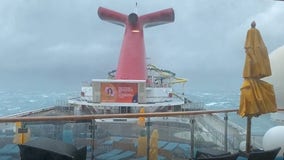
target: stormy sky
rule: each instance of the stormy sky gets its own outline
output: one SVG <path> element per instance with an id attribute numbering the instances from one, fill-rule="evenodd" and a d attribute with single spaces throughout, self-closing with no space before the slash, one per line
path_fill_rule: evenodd
<path id="1" fill-rule="evenodd" d="M 284 2 L 268 0 L 176 0 L 83 0 L 12 0 L 0 0 L 0 89 L 14 88 L 37 89 L 80 89 L 81 83 L 92 79 L 107 78 L 107 72 L 116 68 L 124 31 L 123 27 L 100 20 L 97 14 L 97 8 L 101 6 L 127 14 L 135 11 L 135 3 L 138 2 L 137 14 L 141 15 L 168 8 L 174 8 L 176 22 L 145 29 L 144 34 L 147 56 L 150 62 L 163 69 L 171 70 L 176 73 L 178 77 L 188 78 L 187 88 L 194 90 L 239 90 L 242 80 L 242 72 L 245 55 L 243 48 L 247 30 L 254 19 L 270 52 L 284 44 Z"/>

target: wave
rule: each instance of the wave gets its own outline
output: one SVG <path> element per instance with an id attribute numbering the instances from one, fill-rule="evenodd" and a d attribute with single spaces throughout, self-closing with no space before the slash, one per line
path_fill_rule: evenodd
<path id="1" fill-rule="evenodd" d="M 217 102 L 213 102 L 205 104 L 207 106 L 214 106 L 218 104 Z"/>
<path id="2" fill-rule="evenodd" d="M 48 98 L 50 96 L 46 95 L 40 95 L 44 98 Z"/>
<path id="3" fill-rule="evenodd" d="M 29 102 L 32 103 L 36 102 L 36 100 L 30 99 Z"/>
<path id="4" fill-rule="evenodd" d="M 57 105 L 57 101 L 67 100 L 69 96 L 70 97 L 76 97 L 73 95 L 79 95 L 79 91 L 78 93 L 73 91 L 71 92 L 53 92 L 55 91 L 49 92 L 29 91 L 1 91 L 0 96 L 0 116 L 5 115 L 5 116 L 19 113 L 20 112 L 26 111 L 33 110 L 45 107 L 53 106 Z"/>
<path id="5" fill-rule="evenodd" d="M 8 111 L 13 111 L 17 110 L 17 111 L 21 109 L 21 107 L 16 107 L 12 108 L 7 108 Z"/>
<path id="6" fill-rule="evenodd" d="M 0 116 L 5 116 L 42 108 L 52 106 L 54 106 L 58 104 L 62 104 L 63 100 L 65 102 L 68 98 L 77 96 L 81 93 L 72 91 L 73 92 L 32 92 L 34 91 L 28 92 L 21 91 L 17 92 L 8 92 L 0 91 Z M 201 102 L 205 105 L 206 109 L 237 109 L 239 105 L 239 93 L 225 93 L 221 92 L 222 93 L 205 92 L 203 93 L 201 92 L 186 94 L 189 99 L 194 102 Z M 252 130 L 254 132 L 262 132 L 266 130 L 271 126 L 269 119 L 271 115 L 263 115 L 258 118 L 253 118 L 253 122 L 254 124 Z M 241 117 L 235 113 L 231 113 L 233 114 L 229 114 L 229 120 L 245 128 L 246 123 L 246 119 Z M 224 114 L 219 115 L 223 120 Z"/>

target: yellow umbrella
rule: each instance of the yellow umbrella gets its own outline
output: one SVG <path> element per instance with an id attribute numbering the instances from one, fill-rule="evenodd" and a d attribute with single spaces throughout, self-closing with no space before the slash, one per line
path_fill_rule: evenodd
<path id="1" fill-rule="evenodd" d="M 22 122 L 16 122 L 15 125 L 16 129 L 16 133 L 13 140 L 13 143 L 18 144 L 23 144 L 29 140 L 30 138 L 30 131 L 28 128 L 26 133 L 19 133 L 18 131 L 19 129 L 23 129 L 23 125 Z"/>
<path id="2" fill-rule="evenodd" d="M 264 81 L 257 79 L 245 79 L 241 88 L 240 106 L 239 113 L 242 117 L 247 116 L 258 116 L 262 114 L 268 113 L 275 112 L 277 111 L 275 99 L 274 90 L 272 85 Z"/>
<path id="3" fill-rule="evenodd" d="M 266 77 L 271 75 L 271 71 L 269 59 L 266 47 L 263 41 L 260 32 L 255 28 L 256 24 L 253 20 L 251 25 L 251 29 L 248 30 L 245 44 L 246 58 L 243 73 L 244 81 L 241 88 L 240 103 L 239 113 L 242 117 L 247 116 L 247 136 L 246 151 L 250 153 L 251 121 L 252 116 L 258 116 L 262 114 L 273 112 L 277 112 L 276 101 L 273 86 L 265 81 L 260 80 L 261 78 Z"/>
<path id="4" fill-rule="evenodd" d="M 159 139 L 158 130 L 156 129 L 154 129 L 151 135 L 150 144 L 150 156 L 149 156 L 151 160 L 157 160 L 158 158 L 158 137 Z"/>
<path id="5" fill-rule="evenodd" d="M 144 128 L 145 130 L 144 126 L 145 128 L 145 117 L 138 117 L 138 119 L 137 124 L 144 129 L 141 130 L 140 136 L 138 138 L 137 154 L 137 156 L 146 156 L 147 154 L 147 139 L 146 134 Z M 143 106 L 142 109 L 141 107 L 139 113 L 145 113 L 145 110 Z"/>
<path id="6" fill-rule="evenodd" d="M 262 39 L 260 32 L 255 28 L 256 24 L 253 20 L 251 25 L 251 29 L 248 30 L 245 45 L 246 56 L 244 69 L 243 72 L 243 77 L 246 78 L 261 78 L 269 76 L 271 76 L 271 71 L 269 59 L 267 49 Z"/>
<path id="7" fill-rule="evenodd" d="M 147 145 L 147 137 L 145 136 L 139 136 L 138 139 L 137 154 L 138 158 L 140 156 L 146 156 L 147 154 L 147 147 L 146 149 Z"/>
<path id="8" fill-rule="evenodd" d="M 145 117 L 138 117 L 138 119 L 137 124 L 141 127 L 145 127 Z M 145 110 L 143 106 L 142 109 L 141 107 L 139 113 L 145 113 Z"/>

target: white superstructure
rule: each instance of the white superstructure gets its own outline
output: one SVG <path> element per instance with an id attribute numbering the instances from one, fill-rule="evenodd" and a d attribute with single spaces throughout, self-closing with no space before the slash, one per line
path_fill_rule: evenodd
<path id="1" fill-rule="evenodd" d="M 189 108 L 189 102 L 184 96 L 183 91 L 176 92 L 173 87 L 176 83 L 182 85 L 181 87 L 182 89 L 187 80 L 180 78 L 176 78 L 174 73 L 164 70 L 159 69 L 153 65 L 148 65 L 148 80 L 117 80 L 113 79 L 115 71 L 109 74 L 109 79 L 94 79 L 86 85 L 82 86 L 81 91 L 80 97 L 69 99 L 68 102 L 71 105 L 80 108 L 78 109 L 87 108 L 93 110 L 93 112 L 98 114 L 105 113 L 134 113 L 139 112 L 140 108 L 143 106 L 146 112 L 164 111 L 169 111 L 181 110 L 184 108 Z"/>

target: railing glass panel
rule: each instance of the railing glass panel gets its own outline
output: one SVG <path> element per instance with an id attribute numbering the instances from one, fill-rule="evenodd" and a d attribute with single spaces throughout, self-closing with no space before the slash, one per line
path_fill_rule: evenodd
<path id="1" fill-rule="evenodd" d="M 78 149 L 86 145 L 88 160 L 119 159 L 150 159 L 154 156 L 158 156 L 158 159 L 174 159 L 183 160 L 195 157 L 198 150 L 215 150 L 234 153 L 239 151 L 246 137 L 245 122 L 243 118 L 236 116 L 235 112 L 230 113 L 217 111 L 213 113 L 206 111 L 187 113 L 181 112 L 142 114 L 139 119 L 139 114 L 134 114 L 108 115 L 105 117 L 95 116 L 82 116 L 52 117 L 48 120 L 44 117 L 35 118 L 37 117 L 12 118 L 0 118 L 0 137 L 0 159 L 20 159 L 20 151 L 18 144 L 24 143 L 25 144 L 34 140 L 42 138 L 47 138 L 72 145 Z M 265 132 L 252 132 L 252 145 L 259 148 L 262 147 L 262 137 Z M 258 124 L 257 120 L 251 124 Z M 271 124 L 278 124 L 271 121 Z M 59 148 L 59 152 L 63 152 Z M 240 124 L 235 122 L 241 122 Z"/>

